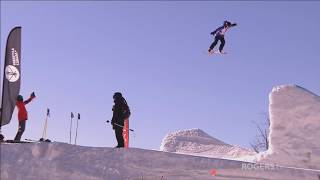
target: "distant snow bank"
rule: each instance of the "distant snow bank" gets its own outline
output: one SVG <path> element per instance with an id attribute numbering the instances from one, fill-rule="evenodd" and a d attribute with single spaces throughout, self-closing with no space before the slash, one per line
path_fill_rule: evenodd
<path id="1" fill-rule="evenodd" d="M 183 130 L 171 133 L 165 136 L 165 137 L 162 141 L 160 148 L 161 151 L 170 152 L 200 156 L 229 159 L 240 159 L 243 157 L 255 155 L 256 153 L 250 150 L 236 146 L 230 145 L 217 139 L 212 137 L 200 129 L 190 129 L 188 130 Z"/>

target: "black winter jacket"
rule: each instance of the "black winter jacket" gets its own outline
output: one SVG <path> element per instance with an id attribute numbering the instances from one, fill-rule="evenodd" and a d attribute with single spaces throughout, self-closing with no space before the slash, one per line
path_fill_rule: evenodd
<path id="1" fill-rule="evenodd" d="M 118 127 L 118 126 L 113 123 L 115 123 L 121 126 L 124 126 L 124 120 L 128 118 L 129 118 L 130 114 L 131 114 L 129 109 L 128 105 L 123 103 L 115 102 L 115 104 L 112 109 L 113 113 L 113 115 L 111 123 L 113 124 L 113 128 Z"/>

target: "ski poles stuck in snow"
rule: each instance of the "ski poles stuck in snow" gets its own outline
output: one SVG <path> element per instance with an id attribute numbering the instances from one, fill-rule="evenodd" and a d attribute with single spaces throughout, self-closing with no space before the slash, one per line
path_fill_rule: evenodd
<path id="1" fill-rule="evenodd" d="M 47 129 L 48 119 L 50 116 L 50 110 L 51 109 L 47 108 L 47 112 L 45 120 L 44 128 L 43 129 L 42 138 L 45 139 L 47 138 Z"/>
<path id="2" fill-rule="evenodd" d="M 70 145 L 71 143 L 72 129 L 72 123 L 74 116 L 73 112 L 71 112 L 71 116 L 70 127 L 69 142 Z"/>
<path id="3" fill-rule="evenodd" d="M 76 128 L 75 137 L 74 144 L 76 145 L 77 143 L 78 129 L 80 117 L 80 113 L 78 113 L 77 117 Z M 72 136 L 72 123 L 74 116 L 73 112 L 71 112 L 70 128 L 69 140 L 69 144 L 71 144 Z"/>
<path id="4" fill-rule="evenodd" d="M 78 113 L 77 124 L 76 129 L 75 142 L 75 146 L 77 144 L 77 140 L 78 128 L 78 123 L 80 119 L 80 113 Z"/>

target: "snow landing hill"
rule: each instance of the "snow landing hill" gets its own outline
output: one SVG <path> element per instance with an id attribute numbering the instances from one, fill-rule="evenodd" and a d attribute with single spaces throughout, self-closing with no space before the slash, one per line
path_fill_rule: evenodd
<path id="1" fill-rule="evenodd" d="M 194 129 L 168 134 L 162 143 L 161 149 L 168 152 L 132 148 L 126 149 L 117 149 L 106 147 L 87 147 L 55 142 L 51 143 L 38 143 L 12 144 L 0 143 L 0 180 L 7 180 L 219 180 L 320 180 L 320 140 L 320 97 L 298 86 L 291 85 L 289 86 L 280 86 L 273 89 L 269 96 L 270 102 L 269 108 L 271 124 L 269 138 L 270 142 L 268 151 L 260 154 L 256 154 L 243 148 L 227 144 L 210 136 L 199 129 Z M 250 162 L 239 161 L 244 157 L 251 157 Z"/>

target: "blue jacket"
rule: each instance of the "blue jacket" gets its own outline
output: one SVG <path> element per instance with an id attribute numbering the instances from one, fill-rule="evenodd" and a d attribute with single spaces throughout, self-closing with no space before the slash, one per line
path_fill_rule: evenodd
<path id="1" fill-rule="evenodd" d="M 233 27 L 237 25 L 235 22 L 234 24 L 230 24 L 230 26 L 225 26 L 227 27 L 223 26 L 222 26 L 218 28 L 214 31 L 210 33 L 211 35 L 224 36 L 224 35 L 228 28 L 229 29 L 231 27 Z"/>

